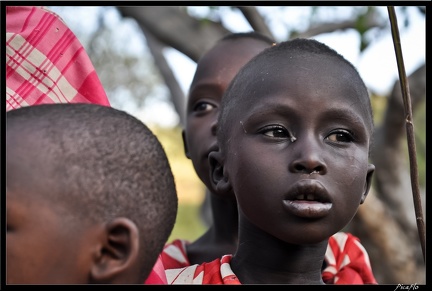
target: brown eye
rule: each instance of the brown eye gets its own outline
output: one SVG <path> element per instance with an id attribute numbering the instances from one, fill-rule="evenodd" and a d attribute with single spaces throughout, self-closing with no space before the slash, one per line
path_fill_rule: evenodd
<path id="1" fill-rule="evenodd" d="M 279 139 L 290 139 L 291 136 L 287 129 L 281 126 L 268 126 L 260 130 L 260 133 L 268 137 Z"/>
<path id="2" fill-rule="evenodd" d="M 351 133 L 347 131 L 343 130 L 344 131 L 340 131 L 334 132 L 327 136 L 326 140 L 327 139 L 333 142 L 349 142 L 353 141 L 353 137 Z"/>
<path id="3" fill-rule="evenodd" d="M 195 105 L 194 110 L 196 112 L 204 112 L 212 110 L 215 106 L 209 103 L 205 102 L 200 102 Z"/>
<path id="4" fill-rule="evenodd" d="M 279 129 L 272 129 L 274 130 L 270 130 L 263 133 L 264 135 L 277 138 L 282 138 L 287 136 L 285 132 L 283 130 Z"/>

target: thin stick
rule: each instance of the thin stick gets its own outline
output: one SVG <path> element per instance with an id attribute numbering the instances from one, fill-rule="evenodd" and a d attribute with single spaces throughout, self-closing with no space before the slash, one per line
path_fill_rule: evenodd
<path id="1" fill-rule="evenodd" d="M 425 254 L 425 244 L 426 238 L 425 231 L 419 187 L 417 166 L 416 153 L 416 149 L 414 133 L 414 127 L 412 119 L 412 115 L 411 100 L 409 90 L 408 82 L 405 71 L 401 47 L 396 15 L 395 13 L 394 6 L 387 6 L 390 22 L 397 63 L 400 82 L 406 118 L 406 126 L 408 147 L 410 166 L 411 182 L 414 205 L 418 232 L 423 253 L 424 261 L 426 261 Z"/>

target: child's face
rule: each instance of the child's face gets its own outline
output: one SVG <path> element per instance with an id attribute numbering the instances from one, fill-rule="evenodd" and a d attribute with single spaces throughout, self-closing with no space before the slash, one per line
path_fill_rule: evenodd
<path id="1" fill-rule="evenodd" d="M 245 219 L 271 235 L 289 243 L 302 244 L 321 242 L 340 230 L 351 220 L 367 194 L 374 167 L 368 163 L 370 132 L 368 112 L 358 105 L 360 98 L 348 81 L 352 75 L 345 64 L 319 56 L 285 62 L 272 62 L 268 67 L 248 79 L 249 86 L 245 94 L 246 98 L 230 113 L 229 132 L 230 141 L 225 152 L 224 170 L 237 197 L 241 219 Z"/>
<path id="2" fill-rule="evenodd" d="M 219 106 L 223 95 L 230 82 L 243 65 L 260 52 L 270 46 L 263 42 L 248 38 L 235 40 L 223 41 L 206 54 L 199 62 L 193 81 L 191 85 L 187 107 L 187 117 L 184 135 L 184 140 L 188 157 L 191 159 L 198 176 L 210 190 L 208 156 L 209 152 L 218 148 L 216 136 L 217 120 L 219 110 Z"/>
<path id="3" fill-rule="evenodd" d="M 87 283 L 92 249 L 89 244 L 92 231 L 84 232 L 89 228 L 78 226 L 58 213 L 58 209 L 54 209 L 53 205 L 40 196 L 30 192 L 16 191 L 12 192 L 8 188 L 6 192 L 7 200 L 7 229 L 6 238 L 7 284 L 80 284 Z"/>

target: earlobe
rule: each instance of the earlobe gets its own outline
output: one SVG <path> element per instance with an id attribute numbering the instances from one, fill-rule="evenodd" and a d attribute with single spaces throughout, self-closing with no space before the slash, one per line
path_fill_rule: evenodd
<path id="1" fill-rule="evenodd" d="M 373 174 L 375 170 L 375 166 L 373 164 L 369 164 L 368 167 L 366 178 L 363 195 L 362 196 L 360 204 L 363 204 L 368 194 L 371 187 Z"/>
<path id="2" fill-rule="evenodd" d="M 114 283 L 118 280 L 122 280 L 126 276 L 139 272 L 139 270 L 133 270 L 137 268 L 137 264 L 139 251 L 139 231 L 134 222 L 126 218 L 116 218 L 106 225 L 105 230 L 104 239 L 102 243 L 98 258 L 95 262 L 91 270 L 91 283 L 102 284 Z"/>
<path id="3" fill-rule="evenodd" d="M 183 128 L 182 132 L 182 136 L 184 148 L 184 151 L 187 158 L 189 159 L 191 158 L 190 155 L 188 148 L 186 137 L 185 131 Z"/>
<path id="4" fill-rule="evenodd" d="M 213 151 L 208 155 L 210 167 L 210 180 L 212 187 L 216 192 L 218 194 L 223 196 L 227 195 L 231 195 L 231 190 L 232 190 L 230 182 L 224 169 L 222 154 L 220 151 Z"/>

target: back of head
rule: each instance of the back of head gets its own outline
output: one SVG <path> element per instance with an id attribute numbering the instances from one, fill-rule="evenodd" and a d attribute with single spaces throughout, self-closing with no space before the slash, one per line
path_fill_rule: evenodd
<path id="1" fill-rule="evenodd" d="M 218 120 L 219 126 L 219 146 L 224 147 L 225 145 L 223 141 L 230 140 L 225 129 L 230 128 L 225 124 L 229 124 L 230 114 L 234 108 L 252 93 L 249 90 L 259 82 L 267 82 L 272 79 L 271 74 L 277 74 L 279 70 L 283 69 L 290 65 L 292 61 L 296 59 L 300 60 L 311 57 L 316 57 L 329 60 L 328 63 L 339 64 L 344 68 L 339 77 L 344 79 L 346 83 L 353 87 L 359 97 L 356 103 L 367 116 L 371 133 L 373 130 L 373 118 L 371 105 L 367 88 L 355 67 L 341 55 L 337 52 L 323 43 L 313 39 L 297 38 L 280 43 L 265 50 L 256 56 L 242 68 L 233 80 L 227 89 L 222 100 L 221 109 Z M 264 86 L 260 87 L 264 90 Z"/>
<path id="2" fill-rule="evenodd" d="M 250 31 L 248 32 L 240 32 L 227 34 L 218 41 L 219 42 L 227 40 L 232 40 L 249 38 L 254 39 L 258 41 L 261 41 L 269 45 L 271 45 L 275 44 L 275 41 L 269 37 L 256 31 Z"/>
<path id="3" fill-rule="evenodd" d="M 172 230 L 177 212 L 177 198 L 174 180 L 166 155 L 156 136 L 140 121 L 126 113 L 110 107 L 91 104 L 46 104 L 10 110 L 6 115 L 6 124 L 8 168 L 12 176 L 8 181 L 8 189 L 28 190 L 33 195 L 42 195 L 58 204 L 59 208 L 72 209 L 77 220 L 85 219 L 96 222 L 107 222 L 118 217 L 128 218 L 136 224 L 139 230 L 141 271 L 143 276 L 147 276 L 162 249 Z M 12 175 L 19 169 L 20 177 Z"/>

